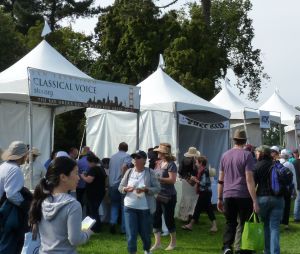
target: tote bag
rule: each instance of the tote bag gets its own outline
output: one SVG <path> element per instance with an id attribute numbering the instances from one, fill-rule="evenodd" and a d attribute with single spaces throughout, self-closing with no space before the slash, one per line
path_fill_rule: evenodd
<path id="1" fill-rule="evenodd" d="M 32 239 L 32 232 L 29 232 L 25 234 L 24 246 L 23 246 L 21 254 L 38 254 L 39 252 L 39 248 L 41 244 L 39 234 L 37 234 L 37 236 L 35 240 Z"/>
<path id="2" fill-rule="evenodd" d="M 242 235 L 241 249 L 244 250 L 248 250 L 259 251 L 264 250 L 264 228 L 263 223 L 259 222 L 257 214 L 253 212 L 249 219 L 249 221 L 246 221 L 244 227 Z M 253 216 L 253 223 L 251 220 Z"/>

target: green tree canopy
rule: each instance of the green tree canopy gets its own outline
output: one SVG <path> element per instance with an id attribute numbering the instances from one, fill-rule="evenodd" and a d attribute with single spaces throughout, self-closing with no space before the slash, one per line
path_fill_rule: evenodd
<path id="1" fill-rule="evenodd" d="M 122 82 L 130 84 L 136 84 L 149 75 L 158 63 L 157 59 L 161 48 L 161 40 L 159 32 L 159 27 L 158 18 L 159 10 L 151 0 L 142 1 L 138 0 L 125 1 L 117 0 L 111 8 L 104 14 L 99 17 L 99 21 L 95 30 L 96 34 L 97 45 L 96 49 L 100 55 L 98 60 L 94 67 L 93 73 L 96 78 L 118 82 Z"/>
<path id="2" fill-rule="evenodd" d="M 182 35 L 174 40 L 165 52 L 167 67 L 167 71 L 176 79 L 187 88 L 205 99 L 211 99 L 217 91 L 215 85 L 218 79 L 225 77 L 228 69 L 232 69 L 237 78 L 237 86 L 242 93 L 247 86 L 249 90 L 248 95 L 249 99 L 256 100 L 261 88 L 261 83 L 269 77 L 264 73 L 264 69 L 260 57 L 260 50 L 253 48 L 252 43 L 254 32 L 252 20 L 247 16 L 252 7 L 249 0 L 213 0 L 211 8 L 211 16 L 210 25 L 207 27 L 207 18 L 203 18 L 203 11 L 201 5 L 195 4 L 190 4 L 189 14 L 184 20 L 182 24 Z"/>
<path id="3" fill-rule="evenodd" d="M 252 21 L 248 15 L 252 6 L 249 0 L 223 0 L 201 1 L 207 5 L 204 10 L 202 4 L 191 4 L 187 13 L 180 11 L 171 11 L 165 14 L 161 15 L 158 9 L 151 0 L 140 1 L 136 0 L 130 1 L 124 1 L 118 0 L 100 16 L 96 29 L 97 50 L 100 56 L 93 70 L 94 76 L 101 79 L 136 84 L 148 76 L 157 66 L 159 52 L 164 54 L 167 67 L 166 71 L 176 80 L 187 88 L 205 99 L 211 99 L 218 90 L 216 84 L 218 80 L 225 77 L 228 69 L 232 69 L 237 77 L 237 86 L 242 93 L 247 86 L 249 91 L 248 97 L 253 100 L 257 99 L 263 80 L 268 79 L 262 64 L 260 50 L 253 48 L 252 43 L 254 32 Z"/>
<path id="4" fill-rule="evenodd" d="M 20 59 L 20 57 L 24 55 L 26 51 L 26 49 L 23 35 L 17 31 L 12 19 L 9 15 L 5 13 L 0 9 L 0 46 L 0 72 L 4 70 Z"/>
<path id="5" fill-rule="evenodd" d="M 43 22 L 43 17 L 46 17 L 49 23 L 50 27 L 52 31 L 60 27 L 58 22 L 65 18 L 72 18 L 87 17 L 99 13 L 99 8 L 92 6 L 95 0 L 83 0 L 79 1 L 69 0 L 0 0 L 0 7 L 2 7 L 4 11 L 8 13 L 12 16 L 17 27 L 22 33 L 26 34 L 30 27 L 34 26 L 38 20 Z"/>

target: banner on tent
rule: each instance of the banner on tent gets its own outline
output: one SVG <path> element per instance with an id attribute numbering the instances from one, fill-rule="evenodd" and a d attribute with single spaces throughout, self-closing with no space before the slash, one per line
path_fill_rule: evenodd
<path id="1" fill-rule="evenodd" d="M 267 128 L 267 129 L 271 127 L 270 124 L 270 112 L 268 111 L 263 111 L 261 110 L 259 111 L 260 115 L 260 128 L 265 129 L 263 128 Z"/>
<path id="2" fill-rule="evenodd" d="M 202 129 L 211 130 L 229 130 L 229 121 L 226 121 L 214 123 L 205 123 L 194 120 L 185 116 L 181 114 L 179 114 L 179 124 L 184 125 L 195 127 Z"/>
<path id="3" fill-rule="evenodd" d="M 48 104 L 58 104 L 67 106 L 88 107 L 122 111 L 137 112 L 140 104 L 139 87 L 89 79 L 82 78 L 41 70 L 32 68 L 28 68 L 29 88 L 29 94 L 32 101 Z"/>

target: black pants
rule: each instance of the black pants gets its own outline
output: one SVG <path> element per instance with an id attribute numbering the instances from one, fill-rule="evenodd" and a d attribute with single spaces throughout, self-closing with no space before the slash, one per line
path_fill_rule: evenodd
<path id="1" fill-rule="evenodd" d="M 154 214 L 153 221 L 153 230 L 156 234 L 156 232 L 161 232 L 162 226 L 162 214 L 163 214 L 165 221 L 167 227 L 169 232 L 172 233 L 176 231 L 175 221 L 174 216 L 175 208 L 177 200 L 176 195 L 173 195 L 167 204 L 157 201 L 156 202 L 156 210 Z"/>
<path id="2" fill-rule="evenodd" d="M 245 221 L 249 220 L 250 217 L 253 211 L 253 203 L 251 198 L 225 198 L 224 201 L 224 213 L 226 221 L 224 233 L 223 238 L 223 249 L 228 248 L 232 248 L 232 245 L 234 241 L 236 232 L 237 224 L 237 218 L 239 215 L 241 226 L 243 229 Z M 252 251 L 249 251 L 241 250 L 240 253 L 252 253 Z"/>
<path id="3" fill-rule="evenodd" d="M 77 201 L 80 202 L 80 203 L 82 207 L 83 208 L 85 204 L 85 188 L 78 188 L 77 187 L 76 192 Z"/>
<path id="4" fill-rule="evenodd" d="M 96 233 L 100 231 L 101 227 L 101 223 L 99 213 L 99 207 L 104 197 L 104 195 L 101 195 L 100 197 L 96 199 L 90 198 L 87 197 L 86 202 L 86 214 L 92 218 L 96 220 L 96 222 L 91 229 L 92 231 L 96 232 Z"/>
<path id="5" fill-rule="evenodd" d="M 211 202 L 212 192 L 201 192 L 198 197 L 197 204 L 196 204 L 192 218 L 196 221 L 198 220 L 201 212 L 205 211 L 207 214 L 210 220 L 211 221 L 212 221 L 216 220 Z"/>
<path id="6" fill-rule="evenodd" d="M 284 195 L 284 211 L 281 223 L 285 225 L 289 225 L 289 219 L 291 203 L 291 194 L 290 192 L 286 192 Z"/>

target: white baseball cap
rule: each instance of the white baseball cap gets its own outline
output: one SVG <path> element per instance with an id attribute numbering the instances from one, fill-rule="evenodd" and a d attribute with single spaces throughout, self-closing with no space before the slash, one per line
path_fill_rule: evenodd
<path id="1" fill-rule="evenodd" d="M 280 150 L 278 146 L 273 146 L 269 149 L 271 149 L 271 151 L 275 151 L 275 152 L 279 153 Z"/>

